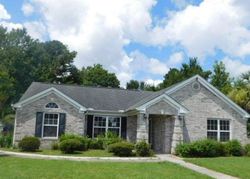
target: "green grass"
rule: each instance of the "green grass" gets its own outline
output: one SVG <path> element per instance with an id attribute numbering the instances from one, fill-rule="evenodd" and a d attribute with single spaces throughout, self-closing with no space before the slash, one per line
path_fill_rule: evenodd
<path id="1" fill-rule="evenodd" d="M 181 178 L 195 178 L 199 179 L 208 177 L 194 172 L 177 165 L 165 162 L 163 163 L 139 163 L 103 162 L 79 162 L 59 160 L 52 160 L 30 159 L 2 156 L 0 159 L 0 178 L 16 178 L 21 179 L 26 178 L 30 179 L 43 178 L 48 178 L 59 179 L 63 178 L 72 179 L 84 178 L 88 179 L 89 178 L 93 179 L 98 178 L 102 179 L 107 178 L 144 178 L 158 178 Z"/>
<path id="2" fill-rule="evenodd" d="M 113 157 L 113 153 L 110 153 L 105 150 L 89 150 L 85 151 L 77 152 L 73 154 L 65 154 L 63 153 L 59 150 L 49 150 L 43 149 L 45 150 L 41 150 L 34 152 L 24 152 L 27 153 L 31 153 L 47 155 L 60 155 L 83 157 Z M 18 149 L 4 148 L 0 148 L 0 150 L 10 151 L 17 152 L 22 152 Z"/>
<path id="3" fill-rule="evenodd" d="M 220 157 L 216 158 L 189 158 L 184 160 L 198 165 L 203 166 L 210 169 L 220 172 L 237 177 L 241 178 L 248 179 L 250 178 L 250 157 Z"/>

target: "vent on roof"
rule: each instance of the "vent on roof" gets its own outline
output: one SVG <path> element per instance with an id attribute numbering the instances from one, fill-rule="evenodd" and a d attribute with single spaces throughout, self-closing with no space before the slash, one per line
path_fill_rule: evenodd
<path id="1" fill-rule="evenodd" d="M 200 84 L 198 82 L 194 82 L 192 85 L 192 89 L 196 91 L 199 91 L 200 89 Z"/>

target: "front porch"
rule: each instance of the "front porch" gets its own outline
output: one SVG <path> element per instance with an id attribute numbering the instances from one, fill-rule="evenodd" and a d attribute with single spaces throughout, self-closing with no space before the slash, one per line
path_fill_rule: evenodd
<path id="1" fill-rule="evenodd" d="M 134 115 L 128 116 L 127 121 L 127 139 L 132 142 L 137 142 L 143 140 L 148 141 L 151 145 L 153 150 L 157 153 L 174 153 L 176 145 L 183 141 L 183 126 L 184 114 L 179 111 L 181 110 L 167 101 L 162 99 L 158 101 L 151 105 L 146 106 L 143 110 L 139 111 Z"/>

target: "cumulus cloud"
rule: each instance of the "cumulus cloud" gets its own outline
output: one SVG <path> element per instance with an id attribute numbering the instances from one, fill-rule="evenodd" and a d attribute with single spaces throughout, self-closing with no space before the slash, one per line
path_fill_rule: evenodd
<path id="1" fill-rule="evenodd" d="M 31 37 L 35 38 L 36 39 L 44 40 L 45 38 L 46 33 L 46 29 L 45 25 L 41 22 L 37 21 L 32 21 L 30 22 L 26 22 L 22 25 L 27 29 L 27 31 Z"/>
<path id="2" fill-rule="evenodd" d="M 226 68 L 230 73 L 233 77 L 237 77 L 243 73 L 250 71 L 250 65 L 245 64 L 242 62 L 238 60 L 234 60 L 227 57 L 226 57 L 222 60 L 225 65 Z"/>
<path id="3" fill-rule="evenodd" d="M 195 56 L 204 57 L 207 55 L 213 55 L 216 49 L 219 49 L 228 54 L 234 56 L 244 57 L 250 54 L 249 44 L 250 40 L 250 29 L 249 31 L 250 19 L 249 6 L 246 7 L 245 4 L 235 0 L 225 0 L 221 1 L 213 0 L 205 0 L 197 6 L 193 5 L 189 5 L 184 9 L 180 11 L 177 11 L 169 18 L 164 27 L 158 27 L 153 30 L 155 38 L 151 42 L 155 44 L 165 45 L 167 43 L 173 43 L 182 45 L 186 49 L 190 56 Z"/>
<path id="4" fill-rule="evenodd" d="M 29 16 L 30 15 L 34 12 L 34 8 L 31 4 L 26 2 L 26 4 L 25 2 L 22 6 L 22 10 L 25 16 Z"/>
<path id="5" fill-rule="evenodd" d="M 145 82 L 147 84 L 155 86 L 160 85 L 158 84 L 162 83 L 162 80 L 156 80 L 150 79 L 146 79 Z"/>
<path id="6" fill-rule="evenodd" d="M 2 4 L 0 4 L 0 20 L 5 19 L 6 20 L 11 18 L 11 16 L 10 15 Z"/>
<path id="7" fill-rule="evenodd" d="M 167 14 L 166 16 L 156 22 L 151 12 L 152 8 L 156 5 L 157 0 L 108 0 L 104 1 L 94 0 L 60 0 L 59 4 L 57 0 L 29 0 L 24 4 L 23 9 L 24 14 L 28 15 L 34 11 L 40 13 L 43 26 L 39 23 L 30 22 L 23 25 L 27 28 L 30 34 L 37 38 L 42 38 L 45 30 L 50 39 L 57 39 L 68 45 L 69 49 L 79 52 L 75 62 L 78 67 L 100 63 L 113 72 L 115 72 L 123 85 L 130 79 L 135 77 L 136 73 L 145 72 L 155 75 L 164 75 L 169 69 L 183 62 L 184 56 L 183 52 L 177 52 L 171 55 L 170 59 L 165 59 L 150 58 L 138 51 L 133 52 L 129 54 L 125 51 L 124 47 L 134 42 L 144 45 L 167 47 L 179 46 L 186 52 L 188 56 L 197 56 L 201 59 L 207 59 L 204 57 L 214 55 L 216 50 L 220 50 L 227 55 L 231 57 L 244 58 L 250 54 L 250 22 L 249 3 L 244 0 L 205 0 L 198 5 L 188 4 L 187 0 L 171 0 L 178 5 L 180 9 Z M 46 30 L 42 29 L 46 26 Z"/>
<path id="8" fill-rule="evenodd" d="M 10 15 L 2 4 L 0 4 L 0 25 L 7 28 L 9 30 L 13 29 L 22 28 L 22 25 L 18 23 L 14 23 L 9 21 L 11 19 L 11 15 Z"/>

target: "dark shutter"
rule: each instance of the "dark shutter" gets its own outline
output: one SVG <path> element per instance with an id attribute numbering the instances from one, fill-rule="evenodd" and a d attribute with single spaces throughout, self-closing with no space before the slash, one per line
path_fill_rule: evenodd
<path id="1" fill-rule="evenodd" d="M 93 126 L 93 115 L 87 115 L 87 135 L 88 137 L 92 138 Z"/>
<path id="2" fill-rule="evenodd" d="M 35 134 L 36 137 L 41 137 L 42 131 L 43 116 L 43 112 L 37 112 L 36 115 L 36 119 Z"/>
<path id="3" fill-rule="evenodd" d="M 124 139 L 128 138 L 127 137 L 127 117 L 122 117 L 121 120 L 121 137 Z"/>
<path id="4" fill-rule="evenodd" d="M 60 136 L 65 133 L 66 118 L 66 114 L 64 113 L 60 113 L 59 124 L 59 134 L 58 135 Z"/>

